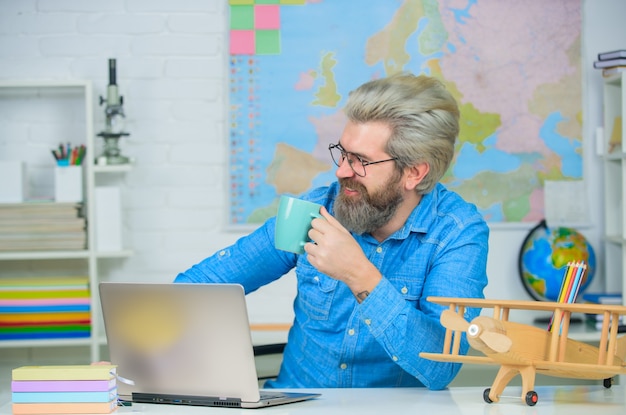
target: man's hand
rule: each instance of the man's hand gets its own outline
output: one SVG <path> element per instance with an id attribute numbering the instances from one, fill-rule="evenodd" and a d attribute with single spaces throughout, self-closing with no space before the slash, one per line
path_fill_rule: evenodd
<path id="1" fill-rule="evenodd" d="M 320 211 L 323 219 L 317 218 L 312 221 L 312 228 L 307 235 L 314 243 L 307 243 L 304 248 L 308 255 L 308 261 L 321 272 L 333 278 L 344 282 L 351 290 L 359 302 L 363 301 L 383 277 L 378 270 L 367 258 L 359 245 L 347 229 L 340 224 L 323 206 Z"/>

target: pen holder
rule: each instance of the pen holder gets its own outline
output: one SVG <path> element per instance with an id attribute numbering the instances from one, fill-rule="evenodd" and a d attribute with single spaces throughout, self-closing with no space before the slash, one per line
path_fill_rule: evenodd
<path id="1" fill-rule="evenodd" d="M 59 166 L 55 167 L 55 202 L 83 202 L 83 179 L 82 166 L 76 165 L 69 165 L 67 166 Z"/>

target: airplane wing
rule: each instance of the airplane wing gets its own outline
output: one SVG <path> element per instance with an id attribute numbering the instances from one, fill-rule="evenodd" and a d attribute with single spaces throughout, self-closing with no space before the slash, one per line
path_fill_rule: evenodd
<path id="1" fill-rule="evenodd" d="M 474 364 L 497 364 L 499 363 L 490 358 L 485 356 L 471 356 L 455 354 L 429 353 L 425 352 L 421 352 L 419 356 L 426 359 L 443 362 L 471 363 Z"/>
<path id="2" fill-rule="evenodd" d="M 534 365 L 538 373 L 545 371 L 549 371 L 551 376 L 558 376 L 570 378 L 599 379 L 603 379 L 620 374 L 626 374 L 626 366 L 622 365 L 601 365 L 581 363 L 560 362 L 536 361 Z"/>
<path id="3" fill-rule="evenodd" d="M 553 376 L 560 373 L 561 377 L 582 378 L 594 379 L 589 376 L 595 373 L 599 374 L 594 378 L 601 379 L 620 374 L 626 374 L 626 366 L 619 366 L 599 365 L 583 363 L 554 362 L 544 361 L 534 361 L 532 364 L 538 372 L 545 371 L 550 371 L 550 375 Z M 420 357 L 435 361 L 495 365 L 501 365 L 501 362 L 497 362 L 491 358 L 484 356 L 473 356 L 453 354 L 430 353 L 421 352 Z"/>
<path id="4" fill-rule="evenodd" d="M 437 297 L 429 296 L 426 300 L 435 304 L 446 305 L 451 305 L 481 308 L 495 308 L 524 310 L 547 311 L 553 312 L 557 309 L 574 313 L 603 314 L 607 312 L 619 315 L 626 315 L 626 306 L 583 303 L 565 303 L 541 301 L 511 300 L 494 300 L 471 298 Z"/>

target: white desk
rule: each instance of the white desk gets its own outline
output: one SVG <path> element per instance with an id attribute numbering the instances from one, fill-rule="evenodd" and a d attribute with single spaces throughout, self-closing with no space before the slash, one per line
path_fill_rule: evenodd
<path id="1" fill-rule="evenodd" d="M 530 407 L 523 403 L 519 397 L 522 388 L 514 387 L 507 388 L 499 403 L 486 404 L 482 398 L 484 387 L 468 387 L 452 388 L 441 391 L 430 391 L 421 388 L 377 389 L 325 389 L 315 390 L 323 395 L 315 400 L 262 409 L 210 408 L 147 404 L 134 404 L 130 407 L 120 407 L 118 414 L 170 414 L 187 415 L 212 414 L 235 415 L 264 415 L 268 414 L 295 415 L 352 415 L 375 415 L 386 414 L 401 415 L 405 414 L 416 415 L 424 414 L 451 415 L 540 415 L 545 414 L 590 415 L 623 415 L 626 411 L 626 388 L 622 385 L 615 385 L 608 390 L 600 386 L 553 386 L 537 387 L 539 401 L 536 406 Z M 0 414 L 5 415 L 11 414 L 11 404 L 7 403 L 0 408 Z"/>

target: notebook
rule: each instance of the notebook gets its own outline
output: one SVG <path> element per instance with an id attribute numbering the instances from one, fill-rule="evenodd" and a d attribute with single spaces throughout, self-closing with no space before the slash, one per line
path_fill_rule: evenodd
<path id="1" fill-rule="evenodd" d="M 118 365 L 118 392 L 120 399 L 138 402 L 207 406 L 257 408 L 300 401 L 321 395 L 314 393 L 293 393 L 259 389 L 244 291 L 240 284 L 197 284 L 100 282 L 99 291 L 111 363 Z"/>

